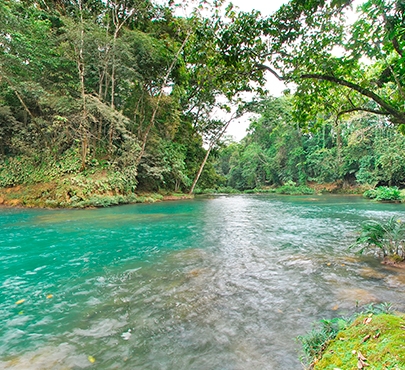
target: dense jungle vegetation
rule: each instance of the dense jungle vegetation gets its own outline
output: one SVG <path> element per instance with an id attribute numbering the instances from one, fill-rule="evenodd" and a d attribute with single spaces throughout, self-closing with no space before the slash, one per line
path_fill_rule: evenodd
<path id="1" fill-rule="evenodd" d="M 190 2 L 163 5 L 147 0 L 10 0 L 0 4 L 0 188 L 22 185 L 51 184 L 37 188 L 36 198 L 47 199 L 47 205 L 68 206 L 96 195 L 91 203 L 98 205 L 102 196 L 121 197 L 110 202 L 126 202 L 135 191 L 185 192 L 208 188 L 230 187 L 241 190 L 288 184 L 327 183 L 403 186 L 405 178 L 404 146 L 405 118 L 405 3 L 400 0 L 368 0 L 359 7 L 355 22 L 350 23 L 345 16 L 354 9 L 351 0 L 292 0 L 270 16 L 257 11 L 243 12 L 221 1 L 195 3 L 191 12 Z M 246 113 L 255 113 L 248 136 L 239 144 L 223 138 L 229 124 Z M 289 84 L 284 96 L 275 98 L 264 88 L 269 74 Z M 179 9 L 188 6 L 189 17 L 179 16 Z"/>

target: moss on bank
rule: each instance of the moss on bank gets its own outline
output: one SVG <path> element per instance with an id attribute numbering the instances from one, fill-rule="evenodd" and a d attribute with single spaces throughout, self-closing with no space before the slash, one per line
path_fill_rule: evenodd
<path id="1" fill-rule="evenodd" d="M 313 364 L 313 369 L 318 370 L 333 370 L 364 369 L 385 370 L 393 369 L 397 370 L 401 369 L 405 369 L 405 315 L 382 314 L 374 315 L 369 314 L 357 317 L 352 324 L 338 332 L 336 338 L 329 342 L 326 346 L 320 359 Z"/>

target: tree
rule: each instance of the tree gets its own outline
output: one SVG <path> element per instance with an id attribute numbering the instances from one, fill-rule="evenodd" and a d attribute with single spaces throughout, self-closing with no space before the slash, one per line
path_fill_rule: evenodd
<path id="1" fill-rule="evenodd" d="M 231 24 L 224 24 L 219 43 L 224 61 L 235 68 L 249 70 L 253 80 L 262 78 L 264 71 L 268 71 L 281 80 L 297 84 L 297 100 L 301 124 L 314 118 L 319 111 L 318 103 L 323 102 L 322 113 L 340 116 L 344 114 L 359 111 L 365 111 L 388 117 L 392 123 L 405 133 L 405 109 L 403 104 L 405 87 L 405 65 L 403 61 L 405 49 L 405 4 L 399 0 L 368 0 L 359 9 L 358 19 L 352 24 L 348 24 L 345 16 L 350 9 L 351 0 L 311 1 L 293 0 L 279 9 L 272 17 L 264 18 L 256 13 L 239 13 Z M 340 96 L 338 105 L 334 104 L 333 96 Z M 255 23 L 255 29 L 251 30 L 251 23 Z"/>

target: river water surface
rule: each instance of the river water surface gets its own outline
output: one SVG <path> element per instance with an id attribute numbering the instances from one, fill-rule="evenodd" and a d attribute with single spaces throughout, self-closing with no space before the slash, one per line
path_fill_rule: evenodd
<path id="1" fill-rule="evenodd" d="M 400 311 L 405 309 L 405 272 L 380 265 L 374 257 L 358 257 L 346 249 L 354 240 L 361 221 L 372 219 L 383 220 L 393 216 L 404 218 L 404 204 L 376 204 L 358 197 L 327 196 L 295 197 L 241 195 L 90 210 L 44 210 L 0 209 L 0 321 L 0 369 L 137 369 L 198 370 L 301 369 L 299 347 L 295 338 L 306 333 L 316 320 L 354 313 L 358 305 L 387 301 Z"/>

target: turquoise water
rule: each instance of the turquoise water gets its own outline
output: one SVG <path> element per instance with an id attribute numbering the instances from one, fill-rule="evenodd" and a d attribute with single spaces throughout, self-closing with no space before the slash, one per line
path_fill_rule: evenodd
<path id="1" fill-rule="evenodd" d="M 302 369 L 296 337 L 310 330 L 314 321 L 355 312 L 356 305 L 389 300 L 399 310 L 405 310 L 405 272 L 383 266 L 372 256 L 359 258 L 347 251 L 361 222 L 367 219 L 386 219 L 393 215 L 404 218 L 405 206 L 400 204 L 376 204 L 358 197 L 324 196 L 299 197 L 247 196 L 241 195 L 144 205 L 135 205 L 93 210 L 42 210 L 0 209 L 0 285 L 0 368 L 15 369 L 272 369 Z"/>

